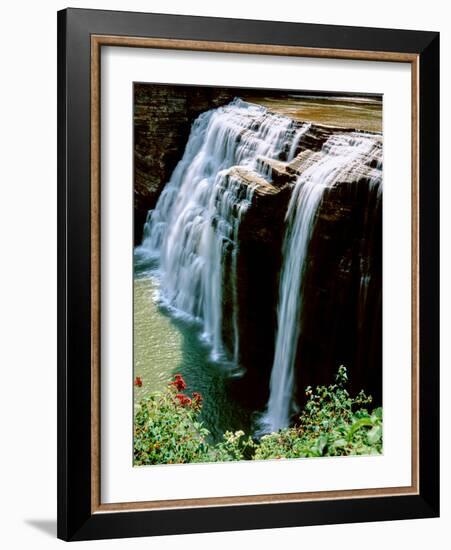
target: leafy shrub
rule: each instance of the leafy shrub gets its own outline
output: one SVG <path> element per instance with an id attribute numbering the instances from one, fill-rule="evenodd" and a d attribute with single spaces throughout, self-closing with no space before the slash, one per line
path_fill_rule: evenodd
<path id="1" fill-rule="evenodd" d="M 166 391 L 152 394 L 141 401 L 135 416 L 134 437 L 134 465 L 198 462 L 203 460 L 208 449 L 206 441 L 209 433 L 198 419 L 199 412 L 201 408 L 201 398 L 199 394 L 189 397 L 178 391 L 185 383 L 181 377 L 171 382 Z"/>
<path id="2" fill-rule="evenodd" d="M 203 397 L 195 391 L 190 395 L 183 393 L 187 386 L 181 375 L 176 375 L 164 392 L 155 392 L 141 401 L 135 416 L 134 465 L 230 461 L 256 459 L 267 459 L 378 454 L 382 452 L 382 409 L 378 408 L 370 412 L 364 407 L 371 403 L 371 398 L 360 392 L 355 398 L 351 397 L 346 389 L 347 377 L 346 369 L 342 366 L 338 371 L 335 384 L 328 386 L 317 386 L 314 392 L 310 387 L 306 388 L 307 403 L 296 425 L 262 437 L 259 441 L 255 441 L 241 431 L 225 433 L 222 440 L 214 445 L 208 443 L 209 432 L 199 419 Z"/>
<path id="3" fill-rule="evenodd" d="M 255 452 L 254 459 L 267 459 L 354 455 L 365 455 L 380 454 L 382 450 L 382 408 L 376 408 L 370 413 L 365 407 L 373 400 L 362 391 L 353 399 L 345 388 L 348 379 L 345 367 L 341 366 L 338 370 L 335 384 L 327 386 L 317 386 L 314 392 L 311 387 L 306 388 L 307 402 L 296 426 L 263 436 Z"/>
<path id="4" fill-rule="evenodd" d="M 250 436 L 246 438 L 243 431 L 239 430 L 234 433 L 229 431 L 225 432 L 222 440 L 209 450 L 208 457 L 208 461 L 213 462 L 243 460 L 248 460 L 253 458 L 255 444 Z"/>

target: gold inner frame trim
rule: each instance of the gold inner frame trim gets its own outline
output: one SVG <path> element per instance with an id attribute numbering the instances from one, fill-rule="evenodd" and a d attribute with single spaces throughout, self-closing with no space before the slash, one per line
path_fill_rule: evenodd
<path id="1" fill-rule="evenodd" d="M 289 502 L 304 502 L 316 500 L 330 500 L 409 495 L 419 495 L 419 55 L 409 53 L 350 50 L 257 44 L 101 35 L 91 35 L 91 260 L 91 513 L 102 513 L 139 510 L 154 510 L 261 504 Z M 411 486 L 328 491 L 182 499 L 135 502 L 101 503 L 100 472 L 100 277 L 100 189 L 101 185 L 100 164 L 101 145 L 100 140 L 100 88 L 101 76 L 100 55 L 102 46 L 112 46 L 250 54 L 395 62 L 409 63 L 411 67 L 411 89 L 412 111 L 411 116 L 412 140 L 411 144 L 412 170 L 411 204 L 412 210 L 412 248 L 411 252 L 412 298 L 412 377 L 411 400 L 412 405 L 411 440 L 412 479 Z"/>

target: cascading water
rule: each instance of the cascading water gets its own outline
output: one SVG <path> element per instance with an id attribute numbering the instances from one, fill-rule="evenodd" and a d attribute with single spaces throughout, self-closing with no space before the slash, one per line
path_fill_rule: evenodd
<path id="1" fill-rule="evenodd" d="M 289 203 L 286 216 L 287 225 L 283 245 L 283 261 L 279 285 L 279 297 L 275 353 L 270 382 L 270 395 L 266 410 L 260 421 L 260 434 L 276 431 L 289 425 L 291 415 L 296 410 L 293 398 L 295 380 L 295 365 L 298 341 L 301 329 L 303 297 L 303 281 L 305 273 L 309 246 L 315 223 L 315 218 L 325 190 L 338 183 L 354 177 L 361 165 L 373 161 L 375 166 L 370 177 L 370 185 L 379 187 L 381 182 L 380 143 L 373 135 L 353 132 L 332 135 L 324 144 L 321 151 L 312 154 L 304 160 Z"/>
<path id="2" fill-rule="evenodd" d="M 288 161 L 291 161 L 295 157 L 301 141 L 303 136 L 306 134 L 311 127 L 311 123 L 306 123 L 297 130 L 293 139 L 288 155 Z"/>
<path id="3" fill-rule="evenodd" d="M 238 166 L 269 179 L 269 174 L 260 161 L 265 158 L 277 159 L 282 151 L 287 151 L 296 136 L 297 125 L 289 118 L 268 112 L 265 108 L 236 99 L 229 105 L 201 114 L 193 124 L 183 157 L 162 192 L 154 210 L 150 212 L 145 226 L 143 243 L 137 252 L 158 260 L 162 301 L 177 313 L 202 322 L 203 338 L 210 344 L 213 359 L 231 358 L 236 365 L 239 359 L 238 301 L 237 297 L 236 274 L 238 258 L 238 235 L 240 219 L 252 201 L 253 185 L 243 185 L 233 172 L 232 168 Z M 233 331 L 233 349 L 227 351 L 223 338 L 223 286 L 225 259 L 228 253 L 230 258 L 233 305 L 232 319 Z"/>

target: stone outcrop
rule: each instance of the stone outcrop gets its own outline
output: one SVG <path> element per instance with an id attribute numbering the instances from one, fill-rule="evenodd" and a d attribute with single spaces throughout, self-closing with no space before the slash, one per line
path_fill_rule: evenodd
<path id="1" fill-rule="evenodd" d="M 373 396 L 375 403 L 380 403 L 382 398 L 382 206 L 378 188 L 371 185 L 372 170 L 378 163 L 379 148 L 374 158 L 359 165 L 324 193 L 309 249 L 306 273 L 301 335 L 299 339 L 296 368 L 297 382 L 297 402 L 301 404 L 305 400 L 304 389 L 307 385 L 330 384 L 340 364 L 344 364 L 348 369 L 351 391 L 357 392 L 362 388 Z M 255 408 L 264 407 L 269 393 L 269 380 L 274 354 L 280 274 L 287 208 L 295 180 L 302 168 L 309 164 L 326 139 L 336 130 L 313 126 L 301 144 L 296 157 L 290 162 L 262 159 L 260 164 L 267 167 L 268 179 L 241 168 L 234 168 L 231 173 L 245 185 L 254 186 L 253 199 L 240 224 L 237 270 L 240 340 L 240 361 L 246 370 L 246 376 L 236 384 L 241 389 L 239 397 Z M 227 322 L 227 313 L 231 308 L 231 286 L 225 281 L 224 308 L 226 321 L 224 325 L 225 339 L 232 328 Z"/>
<path id="2" fill-rule="evenodd" d="M 381 404 L 382 395 L 382 204 L 377 195 L 377 189 L 372 189 L 365 177 L 359 179 L 358 173 L 354 181 L 341 182 L 325 192 L 319 211 L 310 246 L 305 287 L 301 336 L 299 340 L 296 369 L 297 377 L 298 403 L 304 400 L 303 390 L 308 385 L 329 384 L 333 374 L 341 363 L 347 367 L 350 381 L 350 391 L 357 392 L 363 388 L 374 397 L 375 403 Z"/>
<path id="3" fill-rule="evenodd" d="M 241 177 L 242 185 L 253 185 L 254 191 L 251 206 L 244 214 L 239 227 L 238 240 L 239 244 L 235 287 L 227 275 L 231 270 L 225 268 L 226 277 L 224 283 L 223 303 L 224 321 L 223 326 L 224 340 L 232 350 L 233 334 L 232 318 L 233 304 L 233 293 L 236 287 L 238 308 L 238 323 L 240 335 L 240 365 L 246 369 L 245 377 L 235 382 L 235 387 L 240 394 L 240 400 L 255 408 L 263 408 L 268 396 L 268 384 L 274 351 L 278 294 L 278 276 L 282 259 L 281 255 L 285 223 L 284 219 L 292 188 L 288 184 L 275 186 L 255 174 L 239 169 L 233 169 L 234 177 Z"/>

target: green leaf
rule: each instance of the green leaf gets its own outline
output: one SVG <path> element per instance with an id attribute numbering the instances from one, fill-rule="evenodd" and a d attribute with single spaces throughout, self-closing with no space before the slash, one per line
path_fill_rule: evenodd
<path id="1" fill-rule="evenodd" d="M 368 432 L 367 436 L 368 444 L 373 445 L 381 440 L 382 434 L 382 426 L 378 425 L 379 426 L 375 426 Z"/>
<path id="2" fill-rule="evenodd" d="M 353 423 L 349 431 L 348 432 L 347 438 L 348 442 L 351 441 L 354 435 L 357 431 L 363 427 L 368 426 L 373 426 L 373 424 L 370 418 L 368 417 L 363 417 Z"/>
<path id="3" fill-rule="evenodd" d="M 315 445 L 317 449 L 319 454 L 322 455 L 324 450 L 327 445 L 328 441 L 328 439 L 327 435 L 322 435 L 317 438 L 316 445 Z"/>

